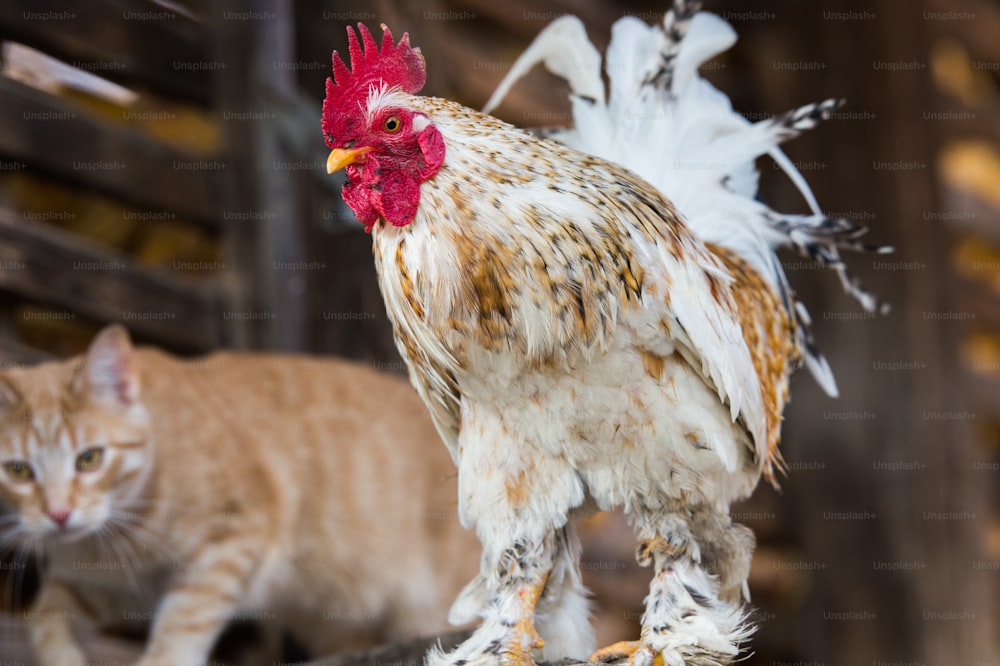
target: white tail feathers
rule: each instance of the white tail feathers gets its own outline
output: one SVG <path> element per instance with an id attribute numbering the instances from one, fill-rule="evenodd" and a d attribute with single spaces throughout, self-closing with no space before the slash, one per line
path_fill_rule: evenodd
<path id="1" fill-rule="evenodd" d="M 483 112 L 490 113 L 509 92 L 514 83 L 526 74 L 538 63 L 543 63 L 548 70 L 568 81 L 574 94 L 604 102 L 604 87 L 600 77 L 601 55 L 588 39 L 583 23 L 577 17 L 568 15 L 553 22 L 540 33 L 530 47 L 518 59 L 485 106 Z"/>
<path id="2" fill-rule="evenodd" d="M 774 250 L 789 246 L 818 264 L 835 270 L 845 289 L 867 310 L 884 312 L 888 309 L 852 278 L 839 254 L 840 249 L 887 252 L 892 248 L 863 245 L 858 239 L 867 229 L 853 222 L 825 216 L 801 173 L 778 145 L 830 117 L 842 103 L 833 99 L 803 106 L 782 115 L 754 123 L 733 111 L 729 98 L 700 76 L 698 69 L 706 61 L 731 47 L 737 35 L 728 23 L 716 15 L 698 11 L 701 3 L 677 0 L 660 25 L 649 26 L 632 16 L 615 22 L 605 62 L 609 91 L 606 102 L 598 52 L 586 37 L 583 25 L 575 16 L 563 16 L 545 28 L 512 67 L 484 109 L 495 109 L 517 80 L 540 63 L 570 83 L 573 127 L 547 130 L 546 135 L 572 147 L 626 166 L 655 186 L 671 200 L 687 224 L 700 238 L 737 252 L 781 294 L 790 314 L 797 322 L 808 368 L 828 394 L 837 395 L 836 383 L 809 330 L 809 315 L 797 301 Z M 754 161 L 762 155 L 770 156 L 801 193 L 812 213 L 808 215 L 778 213 L 756 199 L 759 175 Z"/>

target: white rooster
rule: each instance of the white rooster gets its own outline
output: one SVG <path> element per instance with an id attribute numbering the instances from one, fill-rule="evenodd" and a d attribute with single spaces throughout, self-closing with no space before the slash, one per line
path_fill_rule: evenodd
<path id="1" fill-rule="evenodd" d="M 351 69 L 335 53 L 322 116 L 331 172 L 346 168 L 345 199 L 371 234 L 380 284 L 400 352 L 459 469 L 459 514 L 484 543 L 481 572 L 452 607 L 454 621 L 483 620 L 471 637 L 449 654 L 433 651 L 429 664 L 531 664 L 536 655 L 547 659 L 587 656 L 594 646 L 573 520 L 595 509 L 622 507 L 639 535 L 638 560 L 655 566 L 639 640 L 599 650 L 594 660 L 670 665 L 731 663 L 751 630 L 743 606 L 754 539 L 749 529 L 731 522 L 728 506 L 752 492 L 762 475 L 773 480 L 789 375 L 803 357 L 828 393 L 835 393 L 832 373 L 809 339 L 807 312 L 797 304 L 772 247 L 788 244 L 837 270 L 846 287 L 870 310 L 878 304 L 851 280 L 839 259 L 838 247 L 857 247 L 861 228 L 822 216 L 804 181 L 776 145 L 828 116 L 837 104 L 831 100 L 753 125 L 731 110 L 728 99 L 696 74 L 700 64 L 733 43 L 733 32 L 723 20 L 679 1 L 658 27 L 627 18 L 616 23 L 605 63 L 612 89 L 605 100 L 599 57 L 576 18 L 564 17 L 547 28 L 516 64 L 489 106 L 537 61 L 569 79 L 573 93 L 574 127 L 546 140 L 447 100 L 417 96 L 425 80 L 424 59 L 404 35 L 397 45 L 385 25 L 381 49 L 364 26 L 349 33 Z M 754 159 L 770 154 L 801 189 L 814 215 L 779 215 L 754 199 L 757 183 Z"/>

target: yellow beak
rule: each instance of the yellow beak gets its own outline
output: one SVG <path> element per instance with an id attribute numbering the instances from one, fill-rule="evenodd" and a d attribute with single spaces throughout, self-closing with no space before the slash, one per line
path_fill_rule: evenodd
<path id="1" fill-rule="evenodd" d="M 330 154 L 327 161 L 327 169 L 329 175 L 341 169 L 360 160 L 362 156 L 371 150 L 370 145 L 353 149 L 333 149 Z"/>

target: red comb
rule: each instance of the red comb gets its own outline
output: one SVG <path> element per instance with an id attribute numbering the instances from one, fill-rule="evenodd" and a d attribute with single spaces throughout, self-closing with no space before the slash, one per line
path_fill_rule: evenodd
<path id="1" fill-rule="evenodd" d="M 355 98 L 352 93 L 359 92 L 365 96 L 370 85 L 381 82 L 390 87 L 398 87 L 410 94 L 416 94 L 424 85 L 426 76 L 424 60 L 419 48 L 410 47 L 408 33 L 404 33 L 397 45 L 389 28 L 382 24 L 383 37 L 380 49 L 365 25 L 358 23 L 358 31 L 361 36 L 361 44 L 353 28 L 348 27 L 349 54 L 351 66 L 350 70 L 337 52 L 333 52 L 332 61 L 334 78 L 327 80 L 326 92 L 328 105 L 332 97 Z"/>

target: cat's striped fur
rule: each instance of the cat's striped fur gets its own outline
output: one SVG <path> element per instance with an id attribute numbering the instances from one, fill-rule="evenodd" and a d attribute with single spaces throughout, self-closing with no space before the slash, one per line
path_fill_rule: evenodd
<path id="1" fill-rule="evenodd" d="M 133 350 L 123 327 L 109 327 L 100 333 L 84 358 L 0 372 L 0 502 L 9 508 L 0 537 L 43 548 L 47 563 L 40 594 L 31 611 L 33 642 L 43 665 L 81 666 L 85 659 L 73 635 L 77 619 L 107 626 L 151 621 L 153 627 L 140 666 L 192 666 L 205 663 L 221 628 L 233 617 L 266 620 L 295 630 L 318 652 L 357 646 L 361 643 L 440 630 L 446 623 L 447 606 L 475 568 L 478 543 L 460 528 L 456 517 L 454 468 L 418 397 L 405 382 L 348 362 L 274 355 L 223 353 L 186 363 L 153 349 Z"/>

